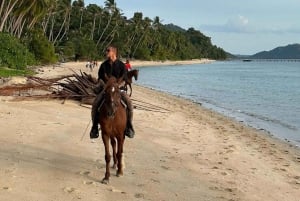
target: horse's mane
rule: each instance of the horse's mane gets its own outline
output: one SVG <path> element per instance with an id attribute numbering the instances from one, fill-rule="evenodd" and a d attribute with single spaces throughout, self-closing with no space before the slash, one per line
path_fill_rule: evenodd
<path id="1" fill-rule="evenodd" d="M 107 80 L 106 84 L 106 88 L 111 87 L 109 86 L 113 86 L 112 85 L 117 83 L 117 79 L 115 77 L 111 77 Z"/>

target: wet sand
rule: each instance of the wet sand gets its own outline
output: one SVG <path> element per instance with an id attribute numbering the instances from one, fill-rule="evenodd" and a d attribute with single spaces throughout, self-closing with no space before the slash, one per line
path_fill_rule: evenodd
<path id="1" fill-rule="evenodd" d="M 173 96 L 135 85 L 133 93 L 133 99 L 155 105 L 160 111 L 152 111 L 137 108 L 134 112 L 134 122 L 137 136 L 133 139 L 126 139 L 124 148 L 126 166 L 124 177 L 118 178 L 113 174 L 109 185 L 100 184 L 105 172 L 104 149 L 101 139 L 90 140 L 88 133 L 80 140 L 90 120 L 90 109 L 82 106 L 75 102 L 67 101 L 63 104 L 59 101 L 26 101 L 18 102 L 12 101 L 10 97 L 0 97 L 0 200 L 116 200 L 179 200 L 232 200 L 299 201 L 300 193 L 300 153 L 299 149 L 240 123 L 204 108 L 197 104 Z M 68 68 L 87 70 L 84 66 L 69 63 L 62 67 L 47 67 L 40 71 L 40 77 L 54 77 L 71 73 Z"/>

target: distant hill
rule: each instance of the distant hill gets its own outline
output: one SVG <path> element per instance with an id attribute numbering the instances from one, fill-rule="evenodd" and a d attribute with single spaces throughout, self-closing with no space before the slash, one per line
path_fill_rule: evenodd
<path id="1" fill-rule="evenodd" d="M 278 47 L 272 50 L 268 51 L 263 51 L 253 55 L 248 58 L 255 59 L 300 59 L 300 44 L 292 44 L 290 45 L 285 46 L 281 47 Z"/>
<path id="2" fill-rule="evenodd" d="M 164 25 L 165 28 L 170 31 L 181 32 L 186 32 L 186 30 L 179 26 L 175 25 L 171 23 L 172 24 L 168 24 Z"/>

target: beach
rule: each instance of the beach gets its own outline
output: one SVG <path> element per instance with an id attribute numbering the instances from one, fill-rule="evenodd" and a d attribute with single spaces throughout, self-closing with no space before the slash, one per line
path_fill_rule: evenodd
<path id="1" fill-rule="evenodd" d="M 104 147 L 101 139 L 89 140 L 89 134 L 90 108 L 71 101 L 62 102 L 53 100 L 15 101 L 10 97 L 0 97 L 0 179 L 0 200 L 123 200 L 127 201 L 136 200 L 232 200 L 251 201 L 256 200 L 275 201 L 299 201 L 300 195 L 300 152 L 298 148 L 280 140 L 274 138 L 266 133 L 246 126 L 220 114 L 204 108 L 193 102 L 140 86 L 133 85 L 133 99 L 153 105 L 162 110 L 154 111 L 143 109 L 135 109 L 134 114 L 134 123 L 136 131 L 135 139 L 126 139 L 124 148 L 126 168 L 124 172 L 124 177 L 117 178 L 113 173 L 109 185 L 100 184 L 105 172 Z M 71 74 L 71 69 L 87 71 L 84 63 L 66 63 L 59 66 L 51 66 L 40 68 L 38 76 L 48 78 Z M 131 62 L 134 67 L 149 66 L 156 65 L 152 62 Z M 21 82 L 22 78 L 16 79 L 12 82 Z M 179 61 L 169 65 L 181 65 Z M 95 70 L 92 75 L 97 75 Z"/>

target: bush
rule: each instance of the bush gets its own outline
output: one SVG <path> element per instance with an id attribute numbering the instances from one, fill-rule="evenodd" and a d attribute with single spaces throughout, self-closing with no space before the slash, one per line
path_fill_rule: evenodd
<path id="1" fill-rule="evenodd" d="M 96 45 L 94 42 L 94 41 L 87 39 L 83 37 L 75 37 L 77 38 L 73 38 L 72 41 L 74 46 L 75 54 L 79 55 L 79 58 L 82 59 L 93 59 L 97 58 L 97 50 Z"/>
<path id="2" fill-rule="evenodd" d="M 24 41 L 27 45 L 29 49 L 35 56 L 36 60 L 44 64 L 54 63 L 58 60 L 56 55 L 55 54 L 55 49 L 52 43 L 50 43 L 41 30 L 35 30 L 31 32 L 30 32 Z"/>
<path id="3" fill-rule="evenodd" d="M 0 33 L 0 67 L 6 67 L 16 69 L 24 69 L 29 65 L 33 65 L 37 62 L 36 61 L 33 54 L 29 52 L 27 48 L 16 38 L 7 33 Z"/>

